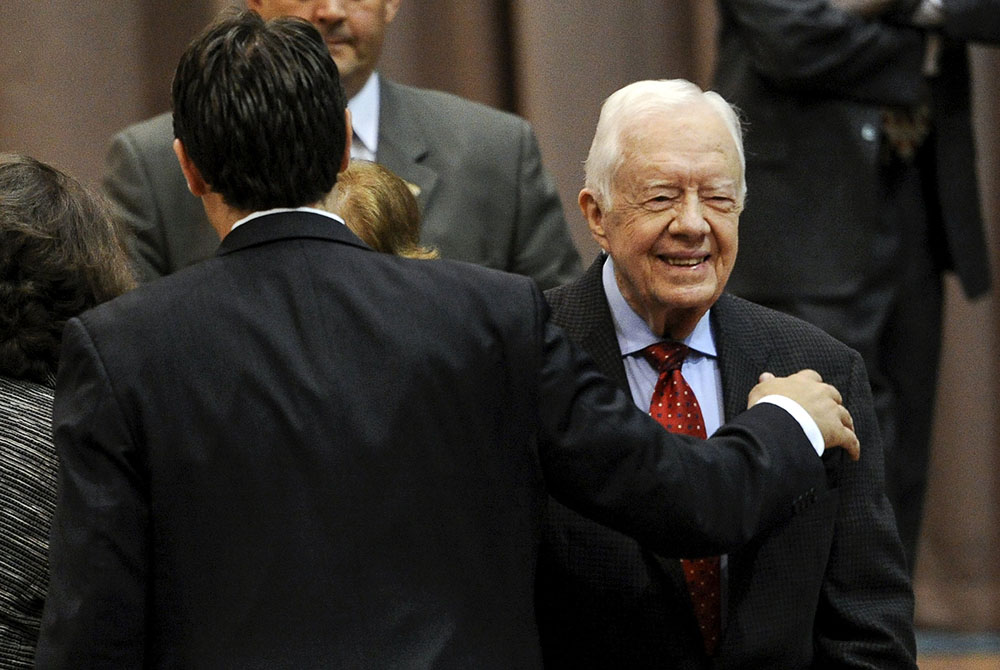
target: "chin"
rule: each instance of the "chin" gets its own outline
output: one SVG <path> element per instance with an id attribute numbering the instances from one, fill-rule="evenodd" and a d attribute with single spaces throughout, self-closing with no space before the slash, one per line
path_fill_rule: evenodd
<path id="1" fill-rule="evenodd" d="M 657 292 L 659 301 L 676 309 L 695 309 L 702 308 L 707 310 L 715 301 L 718 296 L 717 286 L 711 286 L 673 287 Z"/>

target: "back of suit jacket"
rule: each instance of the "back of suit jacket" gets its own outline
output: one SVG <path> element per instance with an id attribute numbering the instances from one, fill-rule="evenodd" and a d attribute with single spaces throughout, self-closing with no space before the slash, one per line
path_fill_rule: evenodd
<path id="1" fill-rule="evenodd" d="M 791 500 L 822 482 L 822 471 L 803 436 L 782 458 L 762 452 L 760 443 L 797 428 L 794 421 L 778 408 L 750 411 L 705 468 L 689 440 L 675 438 L 676 449 L 663 450 L 664 433 L 612 388 L 548 321 L 544 300 L 531 280 L 460 263 L 404 259 L 371 251 L 338 222 L 315 213 L 295 212 L 258 217 L 228 234 L 218 257 L 138 289 L 81 316 L 67 327 L 54 410 L 54 432 L 61 463 L 60 502 L 53 525 L 52 574 L 38 659 L 39 667 L 370 668 L 533 668 L 541 665 L 531 594 L 546 485 L 564 501 L 657 545 L 661 551 L 713 549 L 738 543 L 786 515 Z M 677 515 L 705 488 L 724 496 L 754 499 L 748 514 Z M 691 483 L 684 475 L 696 466 L 704 476 Z"/>

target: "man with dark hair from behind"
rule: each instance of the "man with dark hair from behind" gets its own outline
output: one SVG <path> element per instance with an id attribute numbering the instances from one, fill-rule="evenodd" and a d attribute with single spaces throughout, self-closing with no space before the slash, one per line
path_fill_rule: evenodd
<path id="1" fill-rule="evenodd" d="M 174 80 L 175 149 L 185 177 L 223 241 L 217 256 L 90 311 L 66 326 L 52 425 L 60 461 L 60 488 L 51 544 L 52 574 L 37 658 L 40 668 L 539 668 L 541 660 L 533 608 L 533 572 L 547 488 L 559 500 L 670 555 L 726 552 L 803 509 L 826 486 L 819 451 L 840 444 L 859 455 L 851 419 L 836 390 L 808 371 L 762 381 L 749 395 L 751 407 L 706 442 L 666 432 L 618 392 L 548 319 L 544 299 L 531 279 L 445 260 L 430 263 L 372 251 L 331 214 L 315 209 L 349 159 L 350 124 L 334 63 L 316 29 L 298 18 L 270 21 L 248 12 L 228 15 L 193 42 L 182 58 Z M 804 411 L 797 418 L 768 398 L 772 393 Z M 706 491 L 718 502 L 709 509 L 698 502 Z"/>

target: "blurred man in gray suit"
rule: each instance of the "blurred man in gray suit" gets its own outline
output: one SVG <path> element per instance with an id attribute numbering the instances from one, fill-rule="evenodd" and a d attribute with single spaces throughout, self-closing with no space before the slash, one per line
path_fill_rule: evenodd
<path id="1" fill-rule="evenodd" d="M 531 276 L 544 289 L 575 278 L 580 268 L 579 256 L 569 234 L 553 180 L 543 168 L 535 134 L 524 119 L 452 95 L 400 85 L 380 76 L 376 69 L 387 29 L 403 0 L 248 0 L 247 5 L 266 19 L 289 14 L 308 20 L 321 32 L 340 71 L 354 121 L 353 156 L 377 161 L 405 179 L 417 196 L 423 215 L 422 242 L 436 247 L 444 257 Z M 143 280 L 165 275 L 212 255 L 220 243 L 195 198 L 189 194 L 170 146 L 174 138 L 169 114 L 164 114 L 125 129 L 112 140 L 104 181 L 105 191 L 135 233 L 133 257 Z"/>

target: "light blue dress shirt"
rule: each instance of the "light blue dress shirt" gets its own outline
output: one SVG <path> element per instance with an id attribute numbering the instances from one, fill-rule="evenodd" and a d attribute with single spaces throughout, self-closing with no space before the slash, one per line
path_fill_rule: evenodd
<path id="1" fill-rule="evenodd" d="M 351 151 L 351 158 L 375 161 L 378 145 L 378 131 L 380 108 L 380 86 L 378 73 L 374 72 L 358 93 L 348 101 L 348 108 L 351 113 L 353 132 Z"/>
<path id="2" fill-rule="evenodd" d="M 603 266 L 602 283 L 611 311 L 619 347 L 633 400 L 638 407 L 648 412 L 649 406 L 659 373 L 639 352 L 646 347 L 664 339 L 652 332 L 644 320 L 632 310 L 622 295 L 615 279 L 613 261 L 609 256 Z M 722 384 L 714 338 L 711 328 L 710 309 L 699 321 L 691 334 L 681 342 L 691 349 L 682 365 L 681 372 L 697 398 L 701 408 L 707 435 L 711 436 L 724 422 Z M 818 425 L 800 404 L 788 397 L 769 394 L 758 401 L 775 404 L 788 411 L 801 427 L 818 455 L 824 454 L 824 441 Z"/>
<path id="3" fill-rule="evenodd" d="M 609 256 L 603 267 L 602 282 L 611 312 L 616 334 L 633 400 L 641 410 L 648 411 L 659 372 L 640 353 L 646 346 L 663 341 L 663 337 L 652 332 L 647 324 L 628 304 L 621 293 L 614 275 L 614 264 Z M 712 435 L 721 424 L 723 403 L 721 375 L 718 365 L 714 337 L 710 329 L 710 309 L 699 321 L 692 333 L 681 342 L 691 349 L 681 366 L 682 375 L 694 393 L 701 408 L 707 435 Z M 724 555 L 720 557 L 721 597 L 721 622 L 725 626 L 728 597 L 728 557 Z"/>
<path id="4" fill-rule="evenodd" d="M 609 257 L 603 267 L 603 285 L 613 318 L 616 334 L 633 400 L 640 409 L 648 412 L 651 399 L 659 373 L 640 353 L 647 346 L 662 341 L 663 337 L 652 332 L 645 321 L 630 307 L 622 295 L 615 279 L 613 260 Z M 722 423 L 723 400 L 721 375 L 718 364 L 716 348 L 711 328 L 709 310 L 699 321 L 692 333 L 681 342 L 691 349 L 682 365 L 681 372 L 697 398 L 701 408 L 707 435 L 714 433 Z"/>
<path id="5" fill-rule="evenodd" d="M 640 353 L 645 347 L 664 340 L 662 336 L 652 332 L 647 324 L 629 305 L 621 293 L 615 278 L 613 261 L 609 256 L 603 267 L 602 279 L 603 287 L 611 312 L 616 335 L 633 401 L 642 410 L 648 412 L 650 403 L 659 373 Z M 682 364 L 681 372 L 697 399 L 702 413 L 707 436 L 711 436 L 723 423 L 723 401 L 721 373 L 719 369 L 716 346 L 711 328 L 709 309 L 701 318 L 690 335 L 680 341 L 691 349 Z M 815 422 L 797 402 L 782 396 L 767 396 L 760 401 L 777 404 L 790 412 L 803 428 L 818 454 L 823 453 L 823 441 Z M 728 556 L 723 555 L 720 560 L 722 608 L 722 624 L 725 625 L 728 596 Z"/>

